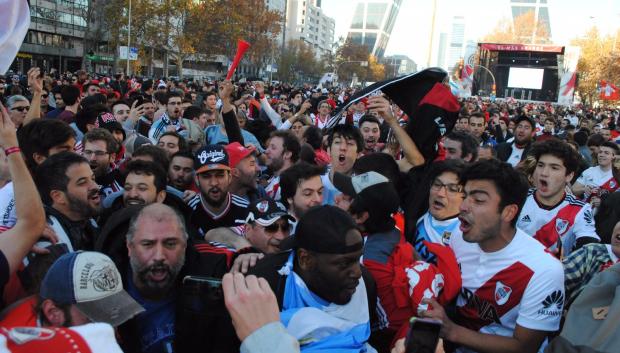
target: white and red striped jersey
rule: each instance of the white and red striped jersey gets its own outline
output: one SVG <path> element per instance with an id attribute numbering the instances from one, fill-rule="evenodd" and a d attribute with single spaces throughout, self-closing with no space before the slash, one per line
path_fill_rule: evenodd
<path id="1" fill-rule="evenodd" d="M 599 239 L 595 229 L 595 224 L 591 207 L 590 205 L 579 200 L 578 201 L 574 195 L 566 194 L 563 200 L 556 206 L 550 209 L 540 204 L 535 197 L 535 189 L 531 189 L 517 221 L 517 227 L 543 244 L 546 248 L 555 253 L 559 250 L 561 245 L 562 254 L 567 255 L 572 251 L 575 245 L 577 238 L 584 237 L 590 237 Z"/>
<path id="2" fill-rule="evenodd" d="M 265 191 L 268 197 L 272 198 L 273 200 L 278 201 L 281 199 L 280 180 L 280 176 L 273 176 L 269 181 L 268 185 L 265 187 Z"/>
<path id="3" fill-rule="evenodd" d="M 612 170 L 604 171 L 599 166 L 595 166 L 587 169 L 581 174 L 577 180 L 577 182 L 585 186 L 588 186 L 592 188 L 601 188 L 598 192 L 599 196 L 608 193 L 616 191 L 619 187 L 618 181 L 614 178 Z M 592 195 L 589 193 L 585 193 L 582 200 L 590 200 Z"/>
<path id="4" fill-rule="evenodd" d="M 473 330 L 483 333 L 511 337 L 517 324 L 528 329 L 544 331 L 555 331 L 559 329 L 564 300 L 564 276 L 562 264 L 545 250 L 544 246 L 517 228 L 514 238 L 508 245 L 499 251 L 488 253 L 483 251 L 477 243 L 466 242 L 461 233 L 452 234 L 450 243 L 460 267 L 462 279 L 462 289 L 457 299 L 457 323 Z M 462 347 L 458 352 L 469 352 Z"/>

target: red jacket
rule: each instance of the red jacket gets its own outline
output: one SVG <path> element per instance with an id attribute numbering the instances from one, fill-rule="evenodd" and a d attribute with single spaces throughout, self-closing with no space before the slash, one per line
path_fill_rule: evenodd
<path id="1" fill-rule="evenodd" d="M 430 251 L 437 256 L 437 265 L 415 260 L 414 255 L 415 251 L 412 246 L 401 238 L 390 248 L 390 244 L 396 238 L 388 232 L 369 236 L 365 246 L 363 263 L 376 281 L 377 291 L 380 301 L 389 321 L 389 330 L 393 332 L 393 343 L 398 339 L 406 336 L 409 319 L 413 316 L 417 316 L 419 311 L 428 309 L 428 305 L 422 303 L 422 298 L 436 298 L 442 305 L 451 301 L 458 295 L 462 283 L 459 268 L 454 254 L 450 248 L 439 244 L 424 242 Z M 375 238 L 376 236 L 385 237 L 385 241 Z"/>

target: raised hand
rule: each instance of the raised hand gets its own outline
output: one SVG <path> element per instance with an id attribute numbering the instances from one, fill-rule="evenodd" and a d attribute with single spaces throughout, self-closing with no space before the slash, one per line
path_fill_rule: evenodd
<path id="1" fill-rule="evenodd" d="M 397 118 L 393 115 L 390 103 L 387 99 L 381 96 L 373 96 L 368 99 L 368 104 L 367 108 L 370 110 L 375 111 L 384 119 L 390 124 L 397 122 Z"/>
<path id="2" fill-rule="evenodd" d="M 28 78 L 28 85 L 32 92 L 35 93 L 41 93 L 43 88 L 43 78 L 40 70 L 37 66 L 33 68 L 29 69 L 27 74 Z"/>
<path id="3" fill-rule="evenodd" d="M 10 118 L 9 114 L 5 107 L 0 103 L 0 147 L 5 149 L 18 146 L 17 138 L 16 133 L 16 129 L 14 124 Z"/>

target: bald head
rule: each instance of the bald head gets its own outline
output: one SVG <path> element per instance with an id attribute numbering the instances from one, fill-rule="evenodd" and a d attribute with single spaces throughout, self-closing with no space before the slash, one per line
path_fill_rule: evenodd
<path id="1" fill-rule="evenodd" d="M 174 209 L 164 204 L 154 203 L 142 208 L 132 219 L 130 223 L 130 227 L 127 234 L 127 241 L 131 242 L 137 230 L 143 228 L 147 225 L 164 225 L 173 226 L 173 228 L 180 231 L 184 240 L 187 240 L 188 236 L 185 228 L 184 221 Z"/>

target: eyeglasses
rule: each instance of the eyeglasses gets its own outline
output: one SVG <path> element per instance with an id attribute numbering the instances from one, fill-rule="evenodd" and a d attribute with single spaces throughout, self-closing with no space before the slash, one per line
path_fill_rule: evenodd
<path id="1" fill-rule="evenodd" d="M 10 109 L 14 111 L 24 112 L 26 111 L 27 112 L 30 108 L 29 106 L 26 106 L 22 107 L 14 107 Z"/>
<path id="2" fill-rule="evenodd" d="M 288 232 L 290 228 L 290 224 L 287 222 L 283 223 L 275 223 L 268 226 L 264 227 L 265 231 L 269 233 L 276 233 L 279 229 L 283 232 Z"/>
<path id="3" fill-rule="evenodd" d="M 84 150 L 83 153 L 84 156 L 89 157 L 93 155 L 93 154 L 97 157 L 101 157 L 106 155 L 110 153 L 106 152 L 107 151 L 98 151 Z"/>
<path id="4" fill-rule="evenodd" d="M 453 193 L 461 193 L 462 191 L 462 185 L 453 183 L 447 184 L 442 183 L 439 179 L 435 179 L 432 183 L 431 185 L 431 189 L 438 191 L 445 187 L 448 192 Z"/>
<path id="5" fill-rule="evenodd" d="M 288 109 L 281 109 L 281 112 L 286 113 L 291 111 Z"/>
<path id="6" fill-rule="evenodd" d="M 48 98 L 48 94 L 42 94 L 42 96 L 40 97 L 44 98 Z"/>

